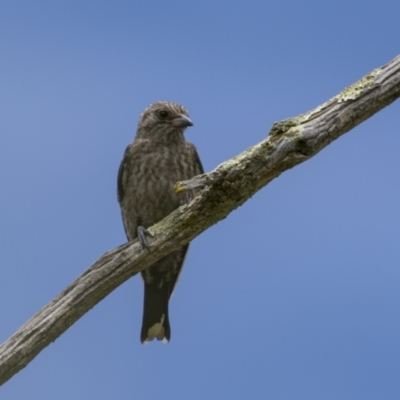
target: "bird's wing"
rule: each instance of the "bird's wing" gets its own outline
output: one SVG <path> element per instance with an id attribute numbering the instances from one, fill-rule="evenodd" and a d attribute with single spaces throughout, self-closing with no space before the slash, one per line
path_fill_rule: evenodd
<path id="1" fill-rule="evenodd" d="M 175 273 L 172 277 L 170 285 L 170 292 L 169 296 L 171 297 L 176 286 L 185 263 L 186 258 L 189 246 L 189 243 L 178 249 L 179 267 Z M 197 151 L 195 146 L 191 143 L 187 143 L 188 147 L 193 156 L 194 161 L 196 165 L 196 175 L 204 173 L 204 169 Z"/>
<path id="2" fill-rule="evenodd" d="M 119 203 L 121 203 L 124 197 L 125 193 L 125 187 L 127 176 L 127 175 L 128 153 L 130 148 L 130 145 L 128 145 L 124 153 L 124 155 L 118 170 L 117 187 L 117 194 Z"/>
<path id="3" fill-rule="evenodd" d="M 177 271 L 171 277 L 170 285 L 169 287 L 170 289 L 169 296 L 170 299 L 175 289 L 181 273 L 183 269 L 186 259 L 188 253 L 189 243 L 188 243 L 178 250 L 179 254 L 178 256 L 179 260 L 179 266 Z"/>
<path id="4" fill-rule="evenodd" d="M 199 172 L 196 175 L 205 173 L 204 172 L 204 169 L 197 151 L 196 147 L 191 143 L 187 143 L 188 146 L 193 155 L 195 162 Z"/>

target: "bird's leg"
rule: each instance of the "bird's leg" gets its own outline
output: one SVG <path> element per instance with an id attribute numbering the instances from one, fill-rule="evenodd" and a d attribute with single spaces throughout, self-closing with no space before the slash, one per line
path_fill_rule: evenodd
<path id="1" fill-rule="evenodd" d="M 194 197 L 192 193 L 188 193 L 186 196 L 186 204 L 190 203 L 190 202 Z"/>
<path id="2" fill-rule="evenodd" d="M 139 241 L 140 242 L 143 249 L 147 249 L 149 253 L 150 252 L 148 243 L 146 237 L 146 235 L 152 237 L 154 236 L 145 228 L 146 227 L 140 225 L 140 226 L 137 227 L 137 233 Z"/>

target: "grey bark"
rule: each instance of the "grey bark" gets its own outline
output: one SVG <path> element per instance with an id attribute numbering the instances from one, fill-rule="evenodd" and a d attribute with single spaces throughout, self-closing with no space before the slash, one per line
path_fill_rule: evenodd
<path id="1" fill-rule="evenodd" d="M 179 208 L 159 223 L 149 229 L 154 236 L 150 241 L 152 252 L 143 251 L 137 241 L 125 244 L 106 253 L 60 294 L 22 326 L 13 336 L 0 346 L 0 384 L 2 384 L 27 365 L 37 354 L 69 328 L 75 322 L 106 296 L 125 281 L 159 259 L 190 241 L 212 225 L 223 219 L 232 211 L 241 205 L 261 188 L 285 171 L 309 159 L 333 141 L 400 97 L 400 55 L 386 65 L 373 71 L 351 86 L 347 88 L 330 100 L 305 114 L 274 124 L 267 139 L 222 164 L 210 173 L 197 176 L 189 181 L 177 183 L 175 190 L 182 191 L 203 188 L 200 192 L 190 203 Z"/>

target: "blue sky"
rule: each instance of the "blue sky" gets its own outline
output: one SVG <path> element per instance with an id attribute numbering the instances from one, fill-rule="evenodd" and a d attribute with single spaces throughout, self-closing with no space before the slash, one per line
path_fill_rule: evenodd
<path id="1" fill-rule="evenodd" d="M 0 341 L 8 339 L 20 326 L 107 251 L 125 242 L 116 193 L 116 173 L 125 147 L 133 138 L 139 114 L 148 104 L 160 100 L 178 101 L 188 109 L 195 126 L 186 131 L 188 140 L 195 143 L 207 172 L 264 138 L 274 122 L 306 112 L 324 102 L 374 68 L 383 65 L 400 53 L 399 21 L 400 3 L 395 0 L 367 1 L 148 1 L 3 1 L 0 5 L 1 168 L 0 224 Z M 33 399 L 296 399 L 394 399 L 400 397 L 400 302 L 399 127 L 400 105 L 399 101 L 374 116 L 305 163 L 283 174 L 223 221 L 202 234 L 192 244 L 187 263 L 170 305 L 172 339 L 168 345 L 153 342 L 144 347 L 139 342 L 142 308 L 142 282 L 134 276 L 95 307 L 0 389 L 1 397 L 8 400 Z"/>

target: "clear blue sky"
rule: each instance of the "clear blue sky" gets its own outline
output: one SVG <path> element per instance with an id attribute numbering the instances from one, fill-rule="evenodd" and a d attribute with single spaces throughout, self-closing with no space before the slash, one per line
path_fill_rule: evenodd
<path id="1" fill-rule="evenodd" d="M 399 0 L 361 1 L 172 1 L 4 1 L 0 5 L 0 133 L 1 137 L 0 158 L 0 338 L 2 342 L 107 251 L 125 242 L 116 193 L 116 173 L 125 147 L 133 138 L 139 114 L 149 104 L 160 99 L 182 103 L 188 110 L 195 126 L 187 131 L 187 139 L 197 144 L 206 172 L 264 138 L 274 122 L 306 112 L 325 101 L 376 67 L 383 65 L 400 53 Z M 337 141 L 309 161 L 285 173 L 224 220 L 201 235 L 192 244 L 187 263 L 171 304 L 172 341 L 166 346 L 155 341 L 144 347 L 139 342 L 142 308 L 142 284 L 138 276 L 128 281 L 95 307 L 0 389 L 1 400 L 201 399 L 305 399 L 309 400 L 400 399 L 400 226 L 399 203 L 400 102 L 396 102 Z"/>

